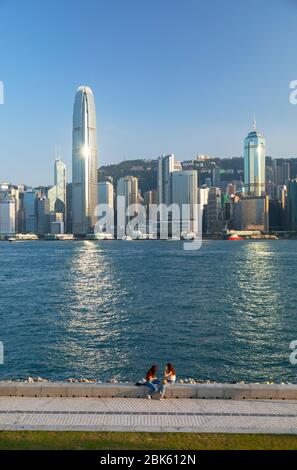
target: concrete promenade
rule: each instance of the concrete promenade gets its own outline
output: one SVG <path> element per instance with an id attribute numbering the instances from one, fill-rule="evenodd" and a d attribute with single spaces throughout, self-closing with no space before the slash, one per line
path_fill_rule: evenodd
<path id="1" fill-rule="evenodd" d="M 181 384 L 166 387 L 166 398 L 161 401 L 155 399 L 149 400 L 144 398 L 148 388 L 143 386 L 137 387 L 131 384 L 69 383 L 61 382 L 57 383 L 45 382 L 28 383 L 22 382 L 0 382 L 0 430 L 91 431 L 150 432 L 238 433 L 297 434 L 297 385 L 223 384 Z"/>
<path id="2" fill-rule="evenodd" d="M 109 431 L 132 432 L 183 432 L 206 433 L 253 433 L 276 434 L 297 434 L 297 401 L 253 400 L 235 401 L 231 400 L 167 399 L 161 401 L 132 398 L 66 398 L 48 397 L 44 398 L 22 397 L 0 397 L 0 430 L 33 430 L 56 431 Z"/>

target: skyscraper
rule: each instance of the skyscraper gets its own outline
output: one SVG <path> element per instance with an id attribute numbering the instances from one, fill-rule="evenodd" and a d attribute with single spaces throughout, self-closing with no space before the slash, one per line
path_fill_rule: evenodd
<path id="1" fill-rule="evenodd" d="M 223 216 L 222 209 L 221 190 L 218 188 L 210 188 L 208 193 L 207 216 L 207 233 L 212 234 L 219 233 L 222 228 L 222 224 Z"/>
<path id="2" fill-rule="evenodd" d="M 197 210 L 198 200 L 198 184 L 197 171 L 193 170 L 191 171 L 186 171 L 174 172 L 172 176 L 172 203 L 179 206 L 181 221 L 183 222 L 182 230 L 189 232 L 197 232 L 198 228 L 198 214 Z"/>
<path id="3" fill-rule="evenodd" d="M 50 211 L 55 212 L 62 213 L 64 217 L 64 223 L 66 219 L 66 166 L 60 159 L 56 159 L 54 169 L 54 185 L 48 192 L 48 197 L 50 201 Z"/>
<path id="4" fill-rule="evenodd" d="M 37 231 L 38 235 L 45 235 L 50 233 L 50 200 L 44 196 L 38 199 L 37 200 Z"/>
<path id="5" fill-rule="evenodd" d="M 125 197 L 125 209 L 126 211 L 129 205 L 140 203 L 139 202 L 139 195 L 138 182 L 138 178 L 130 176 L 125 176 L 127 177 L 121 178 L 119 179 L 117 183 L 117 196 L 120 196 Z"/>
<path id="6" fill-rule="evenodd" d="M 16 209 L 15 211 L 16 202 L 11 196 L 7 195 L 5 199 L 0 200 L 0 234 L 14 234 L 16 231 Z"/>
<path id="7" fill-rule="evenodd" d="M 113 210 L 114 204 L 114 188 L 112 183 L 110 182 L 99 182 L 98 185 L 98 203 L 101 204 L 106 204 L 112 208 Z"/>
<path id="8" fill-rule="evenodd" d="M 163 156 L 158 159 L 157 175 L 158 193 L 158 204 L 164 204 L 169 206 L 172 202 L 172 174 L 175 169 L 175 159 L 174 155 L 169 155 L 167 156 Z"/>
<path id="9" fill-rule="evenodd" d="M 266 146 L 265 137 L 257 132 L 256 127 L 256 123 L 254 120 L 253 127 L 253 131 L 249 133 L 244 142 L 244 174 L 245 192 L 251 195 L 258 197 L 262 196 L 265 191 L 265 166 Z"/>
<path id="10" fill-rule="evenodd" d="M 291 231 L 297 231 L 297 180 L 295 179 L 296 180 L 291 180 L 288 182 L 287 195 L 287 206 L 288 226 L 288 230 Z"/>
<path id="11" fill-rule="evenodd" d="M 117 183 L 117 212 L 118 234 L 120 238 L 125 235 L 125 230 L 128 223 L 131 219 L 137 215 L 137 211 L 129 212 L 128 211 L 129 206 L 139 203 L 139 199 L 138 178 L 131 176 L 127 176 L 119 179 Z"/>
<path id="12" fill-rule="evenodd" d="M 36 203 L 36 192 L 32 190 L 30 191 L 26 191 L 24 194 L 23 202 L 23 206 L 25 214 L 25 229 L 26 233 L 31 233 L 35 234 L 37 231 L 37 224 Z"/>
<path id="13" fill-rule="evenodd" d="M 73 152 L 72 163 L 73 167 L 72 204 L 72 215 L 73 233 L 77 235 L 83 235 L 93 231 L 96 221 L 94 214 L 98 202 L 97 179 L 98 156 L 97 149 L 96 114 L 94 97 L 92 91 L 89 87 L 81 86 L 76 93 L 73 116 Z"/>

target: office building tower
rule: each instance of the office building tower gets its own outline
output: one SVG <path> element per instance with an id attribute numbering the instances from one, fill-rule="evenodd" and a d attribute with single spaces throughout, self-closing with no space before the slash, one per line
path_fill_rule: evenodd
<path id="1" fill-rule="evenodd" d="M 94 97 L 92 91 L 89 87 L 82 86 L 78 89 L 75 99 L 73 117 L 73 149 L 72 164 L 73 168 L 72 173 L 72 223 L 73 233 L 77 235 L 84 235 L 93 231 L 96 221 L 95 212 L 98 202 L 97 177 L 98 159 L 97 146 L 96 114 Z"/>
<path id="2" fill-rule="evenodd" d="M 269 196 L 264 196 L 262 197 L 244 197 L 239 200 L 235 205 L 234 210 L 234 229 L 240 231 L 269 231 Z"/>
<path id="3" fill-rule="evenodd" d="M 63 213 L 53 212 L 51 212 L 50 217 L 50 233 L 53 234 L 57 235 L 58 234 L 64 234 L 64 217 Z"/>
<path id="4" fill-rule="evenodd" d="M 133 204 L 139 204 L 140 202 L 138 186 L 138 178 L 130 176 L 128 176 L 119 179 L 117 185 L 117 215 L 118 231 L 122 231 L 127 225 L 130 220 L 138 214 L 138 211 L 129 211 L 130 213 L 128 215 L 128 208 Z"/>
<path id="5" fill-rule="evenodd" d="M 56 159 L 54 169 L 54 186 L 48 190 L 48 194 L 47 195 L 50 201 L 50 211 L 63 213 L 65 222 L 66 218 L 66 166 L 60 159 Z"/>
<path id="6" fill-rule="evenodd" d="M 28 233 L 36 234 L 37 230 L 36 204 L 36 195 L 35 191 L 28 191 L 24 193 L 23 201 L 23 205 L 25 218 L 25 232 Z"/>
<path id="7" fill-rule="evenodd" d="M 287 227 L 289 231 L 297 231 L 297 179 L 293 180 L 288 181 L 287 189 L 287 213 L 288 227 Z"/>
<path id="8" fill-rule="evenodd" d="M 198 202 L 202 207 L 206 205 L 207 205 L 208 201 L 209 188 L 199 188 L 198 191 Z"/>
<path id="9" fill-rule="evenodd" d="M 172 175 L 175 170 L 175 159 L 174 155 L 170 155 L 166 156 L 163 156 L 158 159 L 157 168 L 157 179 L 158 189 L 157 187 L 158 195 L 158 204 L 164 204 L 168 206 L 172 204 Z"/>
<path id="10" fill-rule="evenodd" d="M 245 193 L 254 196 L 259 197 L 265 194 L 266 186 L 266 172 L 265 167 L 266 145 L 264 136 L 258 133 L 256 129 L 256 123 L 254 120 L 253 129 L 248 135 L 244 141 L 244 173 Z"/>
<path id="11" fill-rule="evenodd" d="M 157 205 L 158 201 L 158 199 L 157 190 L 151 190 L 144 193 L 144 204 L 147 206 L 154 204 Z"/>
<path id="12" fill-rule="evenodd" d="M 65 227 L 66 233 L 71 234 L 72 234 L 73 230 L 72 229 L 72 183 L 67 183 L 66 186 L 66 223 Z"/>
<path id="13" fill-rule="evenodd" d="M 101 204 L 106 204 L 112 208 L 113 210 L 114 206 L 114 188 L 112 183 L 110 182 L 99 182 L 98 185 L 98 203 Z"/>
<path id="14" fill-rule="evenodd" d="M 286 185 L 282 185 L 277 187 L 277 200 L 281 203 L 282 209 L 285 209 L 286 205 L 287 195 L 287 187 Z"/>
<path id="15" fill-rule="evenodd" d="M 125 208 L 127 209 L 129 205 L 139 203 L 139 195 L 138 182 L 138 178 L 130 176 L 125 176 L 127 177 L 121 178 L 119 179 L 117 185 L 117 196 L 120 196 L 125 197 Z"/>
<path id="16" fill-rule="evenodd" d="M 38 199 L 37 200 L 37 234 L 42 236 L 50 233 L 50 201 L 47 197 L 43 197 Z"/>
<path id="17" fill-rule="evenodd" d="M 221 169 L 219 168 L 215 168 L 213 169 L 212 170 L 212 186 L 214 187 L 218 187 L 218 189 L 221 185 Z"/>
<path id="18" fill-rule="evenodd" d="M 290 164 L 289 160 L 279 158 L 273 160 L 273 179 L 276 189 L 279 185 L 280 186 L 286 185 L 287 183 L 290 179 Z"/>
<path id="19" fill-rule="evenodd" d="M 17 233 L 19 229 L 19 215 L 21 207 L 20 195 L 22 190 L 22 186 L 13 185 L 9 183 L 3 183 L 1 184 L 0 185 L 0 200 L 13 200 L 15 203 L 15 232 Z"/>
<path id="20" fill-rule="evenodd" d="M 197 233 L 198 229 L 198 180 L 196 171 L 183 171 L 179 172 L 174 172 L 172 176 L 172 204 L 176 204 L 179 208 L 180 214 L 180 224 L 182 221 L 181 231 L 186 232 L 193 232 Z M 172 219 L 173 223 L 178 221 Z"/>
<path id="21" fill-rule="evenodd" d="M 222 230 L 223 224 L 223 218 L 222 203 L 221 192 L 219 188 L 210 188 L 208 193 L 207 216 L 207 234 L 218 234 Z"/>
<path id="22" fill-rule="evenodd" d="M 8 195 L 6 197 L 0 200 L 0 234 L 5 235 L 16 234 L 16 204 L 15 200 L 12 196 Z"/>

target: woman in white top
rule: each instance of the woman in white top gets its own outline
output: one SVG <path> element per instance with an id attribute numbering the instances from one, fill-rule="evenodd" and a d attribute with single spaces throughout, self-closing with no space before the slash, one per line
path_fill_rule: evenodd
<path id="1" fill-rule="evenodd" d="M 164 377 L 168 384 L 172 384 L 173 385 L 176 381 L 176 373 L 172 364 L 170 363 L 168 363 L 165 369 L 164 376 Z"/>

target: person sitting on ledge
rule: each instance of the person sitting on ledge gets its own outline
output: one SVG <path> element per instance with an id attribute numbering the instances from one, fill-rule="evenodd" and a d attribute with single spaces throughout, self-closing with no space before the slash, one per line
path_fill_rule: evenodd
<path id="1" fill-rule="evenodd" d="M 165 368 L 164 377 L 164 378 L 166 381 L 166 383 L 173 385 L 176 381 L 176 373 L 174 368 L 172 364 L 170 363 L 168 363 Z"/>
<path id="2" fill-rule="evenodd" d="M 157 378 L 157 370 L 158 370 L 156 365 L 152 365 L 152 366 L 147 373 L 146 376 L 145 380 L 146 380 L 145 384 L 149 389 L 147 396 L 148 399 L 151 399 L 151 394 L 158 392 L 160 393 L 160 399 L 163 398 L 164 392 L 164 386 Z"/>

